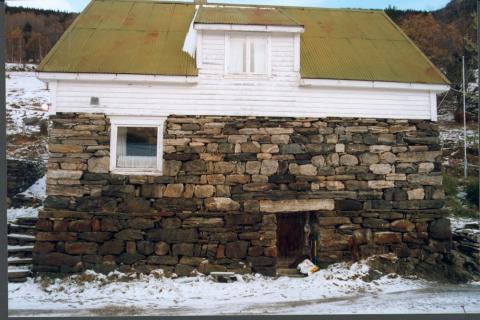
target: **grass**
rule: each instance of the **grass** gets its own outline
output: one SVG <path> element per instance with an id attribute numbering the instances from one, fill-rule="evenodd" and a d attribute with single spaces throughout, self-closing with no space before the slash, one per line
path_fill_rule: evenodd
<path id="1" fill-rule="evenodd" d="M 448 175 L 444 174 L 443 184 L 445 193 L 445 205 L 454 216 L 474 218 L 478 217 L 478 203 L 474 202 L 479 200 L 475 196 L 476 193 L 478 195 L 478 179 L 472 179 L 464 180 L 453 175 Z M 464 190 L 466 191 L 466 196 L 464 199 L 459 197 L 459 193 Z"/>

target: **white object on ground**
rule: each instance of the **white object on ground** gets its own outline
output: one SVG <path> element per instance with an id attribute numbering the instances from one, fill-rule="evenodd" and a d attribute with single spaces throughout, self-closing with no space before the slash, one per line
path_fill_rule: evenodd
<path id="1" fill-rule="evenodd" d="M 318 267 L 309 260 L 310 259 L 306 259 L 300 263 L 297 267 L 297 268 L 302 274 L 306 274 L 310 276 L 312 274 L 318 271 Z"/>

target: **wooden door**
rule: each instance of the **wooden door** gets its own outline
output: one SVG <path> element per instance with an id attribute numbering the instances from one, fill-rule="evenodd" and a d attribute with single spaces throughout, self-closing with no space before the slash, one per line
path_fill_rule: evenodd
<path id="1" fill-rule="evenodd" d="M 291 258 L 295 259 L 301 256 L 304 245 L 304 233 L 305 215 L 300 213 L 295 213 L 291 214 L 279 214 L 277 217 L 277 245 L 279 258 Z"/>

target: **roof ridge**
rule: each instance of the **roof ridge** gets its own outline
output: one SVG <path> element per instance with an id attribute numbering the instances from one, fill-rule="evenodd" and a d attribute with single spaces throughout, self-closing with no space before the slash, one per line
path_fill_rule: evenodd
<path id="1" fill-rule="evenodd" d="M 292 9 L 307 9 L 335 11 L 347 11 L 370 12 L 376 13 L 380 12 L 384 12 L 384 9 L 378 9 L 348 8 L 333 8 L 323 7 L 307 6 L 303 6 L 275 5 L 265 5 L 244 3 L 240 4 L 215 2 L 210 2 L 206 5 L 213 5 L 233 7 L 255 7 L 274 8 L 281 9 L 285 8 Z M 117 0 L 115 1 L 128 2 L 138 2 L 151 3 L 153 2 L 158 3 L 169 4 L 194 5 L 198 5 L 193 2 L 187 2 L 175 0 Z M 105 1 L 103 0 L 92 0 L 92 2 L 97 1 Z"/>

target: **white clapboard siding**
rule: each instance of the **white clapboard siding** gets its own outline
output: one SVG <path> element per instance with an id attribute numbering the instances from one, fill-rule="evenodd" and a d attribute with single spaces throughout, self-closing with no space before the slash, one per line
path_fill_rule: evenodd
<path id="1" fill-rule="evenodd" d="M 224 32 L 202 31 L 201 58 L 202 63 L 199 72 L 198 82 L 194 84 L 177 84 L 125 82 L 112 81 L 108 82 L 61 80 L 57 83 L 55 100 L 57 112 L 102 112 L 113 115 L 144 115 L 167 116 L 172 114 L 181 115 L 225 115 L 258 116 L 321 117 L 333 116 L 408 119 L 433 119 L 432 99 L 436 97 L 428 91 L 369 88 L 325 87 L 301 87 L 299 73 L 294 71 L 295 59 L 294 34 L 271 34 L 271 76 L 247 79 L 224 75 L 225 66 L 225 36 Z M 90 100 L 92 96 L 99 98 L 100 106 L 90 106 Z"/>

